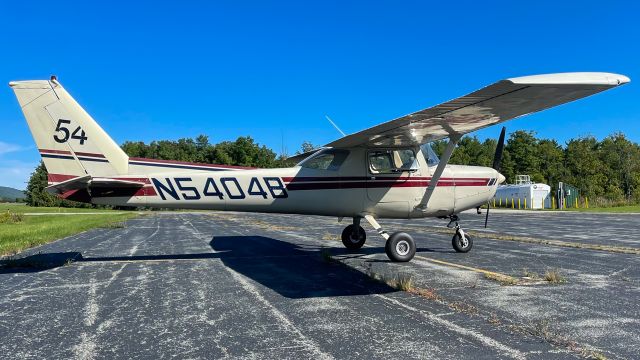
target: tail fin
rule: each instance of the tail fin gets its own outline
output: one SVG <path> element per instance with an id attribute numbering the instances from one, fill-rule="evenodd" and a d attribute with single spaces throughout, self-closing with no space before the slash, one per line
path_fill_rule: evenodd
<path id="1" fill-rule="evenodd" d="M 122 150 L 81 106 L 69 95 L 53 76 L 51 80 L 18 81 L 8 84 L 13 88 L 33 136 L 50 176 L 50 182 L 59 182 L 73 177 L 89 175 L 94 176 L 106 176 L 123 175 L 128 173 L 128 157 Z"/>

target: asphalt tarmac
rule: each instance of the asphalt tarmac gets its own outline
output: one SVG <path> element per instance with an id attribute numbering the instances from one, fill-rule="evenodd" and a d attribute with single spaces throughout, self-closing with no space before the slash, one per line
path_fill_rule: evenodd
<path id="1" fill-rule="evenodd" d="M 22 265 L 0 269 L 0 358 L 67 358 L 90 359 L 117 358 L 324 358 L 559 359 L 604 355 L 608 358 L 633 359 L 640 353 L 640 290 L 640 255 L 502 240 L 490 232 L 476 239 L 473 251 L 464 255 L 453 252 L 450 233 L 429 230 L 425 226 L 445 226 L 445 220 L 380 221 L 389 232 L 403 230 L 412 234 L 418 243 L 418 255 L 410 264 L 389 263 L 384 252 L 384 241 L 366 224 L 367 244 L 360 252 L 348 253 L 337 239 L 347 221 L 339 224 L 335 218 L 283 215 L 224 213 L 164 213 L 143 216 L 127 222 L 124 228 L 93 230 L 21 253 Z M 634 235 L 640 227 L 640 215 L 516 213 L 494 212 L 491 217 L 490 231 L 544 238 L 578 242 L 640 248 Z M 394 278 L 412 278 L 412 292 L 398 290 L 384 282 Z M 462 225 L 479 229 L 485 216 L 464 213 Z M 488 271 L 517 280 L 516 286 L 485 277 Z M 564 281 L 555 285 L 543 279 L 545 271 L 557 273 Z"/>

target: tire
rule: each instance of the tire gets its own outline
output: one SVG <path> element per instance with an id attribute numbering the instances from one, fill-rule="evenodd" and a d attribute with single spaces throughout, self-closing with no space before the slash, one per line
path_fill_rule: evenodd
<path id="1" fill-rule="evenodd" d="M 353 227 L 355 225 L 351 224 L 344 229 L 342 233 L 342 242 L 347 249 L 352 250 L 356 250 L 361 248 L 364 244 L 366 240 L 366 233 L 362 227 L 358 225 L 357 237 L 353 239 Z"/>
<path id="2" fill-rule="evenodd" d="M 385 245 L 385 251 L 390 260 L 396 262 L 407 262 L 411 260 L 414 256 L 416 252 L 416 246 L 415 242 L 412 237 L 408 234 L 403 232 L 396 232 L 390 236 Z"/>
<path id="3" fill-rule="evenodd" d="M 473 245 L 473 239 L 469 234 L 465 233 L 465 238 L 467 239 L 467 243 L 465 247 L 462 241 L 460 235 L 456 232 L 452 239 L 452 245 L 456 252 L 462 253 L 466 253 L 470 251 L 472 249 Z"/>

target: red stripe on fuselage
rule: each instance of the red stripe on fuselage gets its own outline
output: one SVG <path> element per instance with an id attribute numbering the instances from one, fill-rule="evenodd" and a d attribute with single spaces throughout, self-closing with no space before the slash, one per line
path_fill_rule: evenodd
<path id="1" fill-rule="evenodd" d="M 189 162 L 170 160 L 163 160 L 143 158 L 131 157 L 128 159 L 131 161 L 143 162 L 147 163 L 168 164 L 188 165 L 192 166 L 196 166 L 217 168 L 238 169 L 248 170 L 249 169 L 255 169 L 257 168 L 249 167 L 237 166 L 200 163 Z"/>
<path id="2" fill-rule="evenodd" d="M 427 181 L 406 181 L 402 182 L 382 181 L 369 181 L 365 182 L 339 182 L 291 183 L 285 184 L 286 188 L 291 191 L 302 190 L 339 189 L 370 188 L 418 187 L 427 187 L 430 183 Z M 459 186 L 463 187 L 472 186 L 487 186 L 487 181 L 465 182 L 457 183 L 453 181 L 439 181 L 437 184 L 438 187 L 444 187 Z"/>
<path id="3" fill-rule="evenodd" d="M 432 177 L 413 177 L 415 176 L 407 177 L 398 177 L 380 176 L 370 175 L 372 176 L 358 177 L 347 177 L 349 176 L 341 177 L 282 177 L 283 182 L 325 182 L 338 181 L 342 182 L 347 181 L 430 181 Z M 483 181 L 488 182 L 490 178 L 462 178 L 442 177 L 438 180 L 441 181 L 445 180 L 452 181 Z"/>

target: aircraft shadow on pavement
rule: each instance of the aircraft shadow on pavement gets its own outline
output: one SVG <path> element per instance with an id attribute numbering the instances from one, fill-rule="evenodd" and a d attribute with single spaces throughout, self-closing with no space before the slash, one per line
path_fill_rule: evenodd
<path id="1" fill-rule="evenodd" d="M 0 274 L 38 272 L 52 269 L 69 264 L 72 262 L 82 259 L 82 254 L 78 252 L 60 252 L 58 253 L 38 253 L 20 258 L 11 258 L 0 260 Z"/>
<path id="2" fill-rule="evenodd" d="M 210 246 L 215 252 L 184 254 L 138 255 L 128 256 L 99 256 L 83 257 L 80 252 L 39 253 L 20 258 L 0 261 L 0 274 L 38 272 L 52 269 L 77 262 L 131 262 L 185 260 L 200 260 L 219 259 L 231 270 L 241 274 L 287 298 L 304 298 L 338 296 L 351 296 L 387 293 L 397 291 L 385 284 L 373 280 L 366 274 L 338 261 L 330 261 L 326 255 L 330 254 L 335 256 L 348 255 L 360 257 L 370 253 L 384 252 L 383 248 L 364 248 L 362 252 L 351 253 L 338 248 L 324 248 L 313 245 L 299 245 L 263 236 L 218 236 L 211 239 Z"/>
<path id="3" fill-rule="evenodd" d="M 373 280 L 366 274 L 350 267 L 340 262 L 326 260 L 322 252 L 336 250 L 327 248 L 323 249 L 312 245 L 306 246 L 261 236 L 221 236 L 212 238 L 211 247 L 218 252 L 222 252 L 220 258 L 227 267 L 273 290 L 283 296 L 289 298 L 300 298 L 365 295 L 397 291 L 387 285 Z"/>

